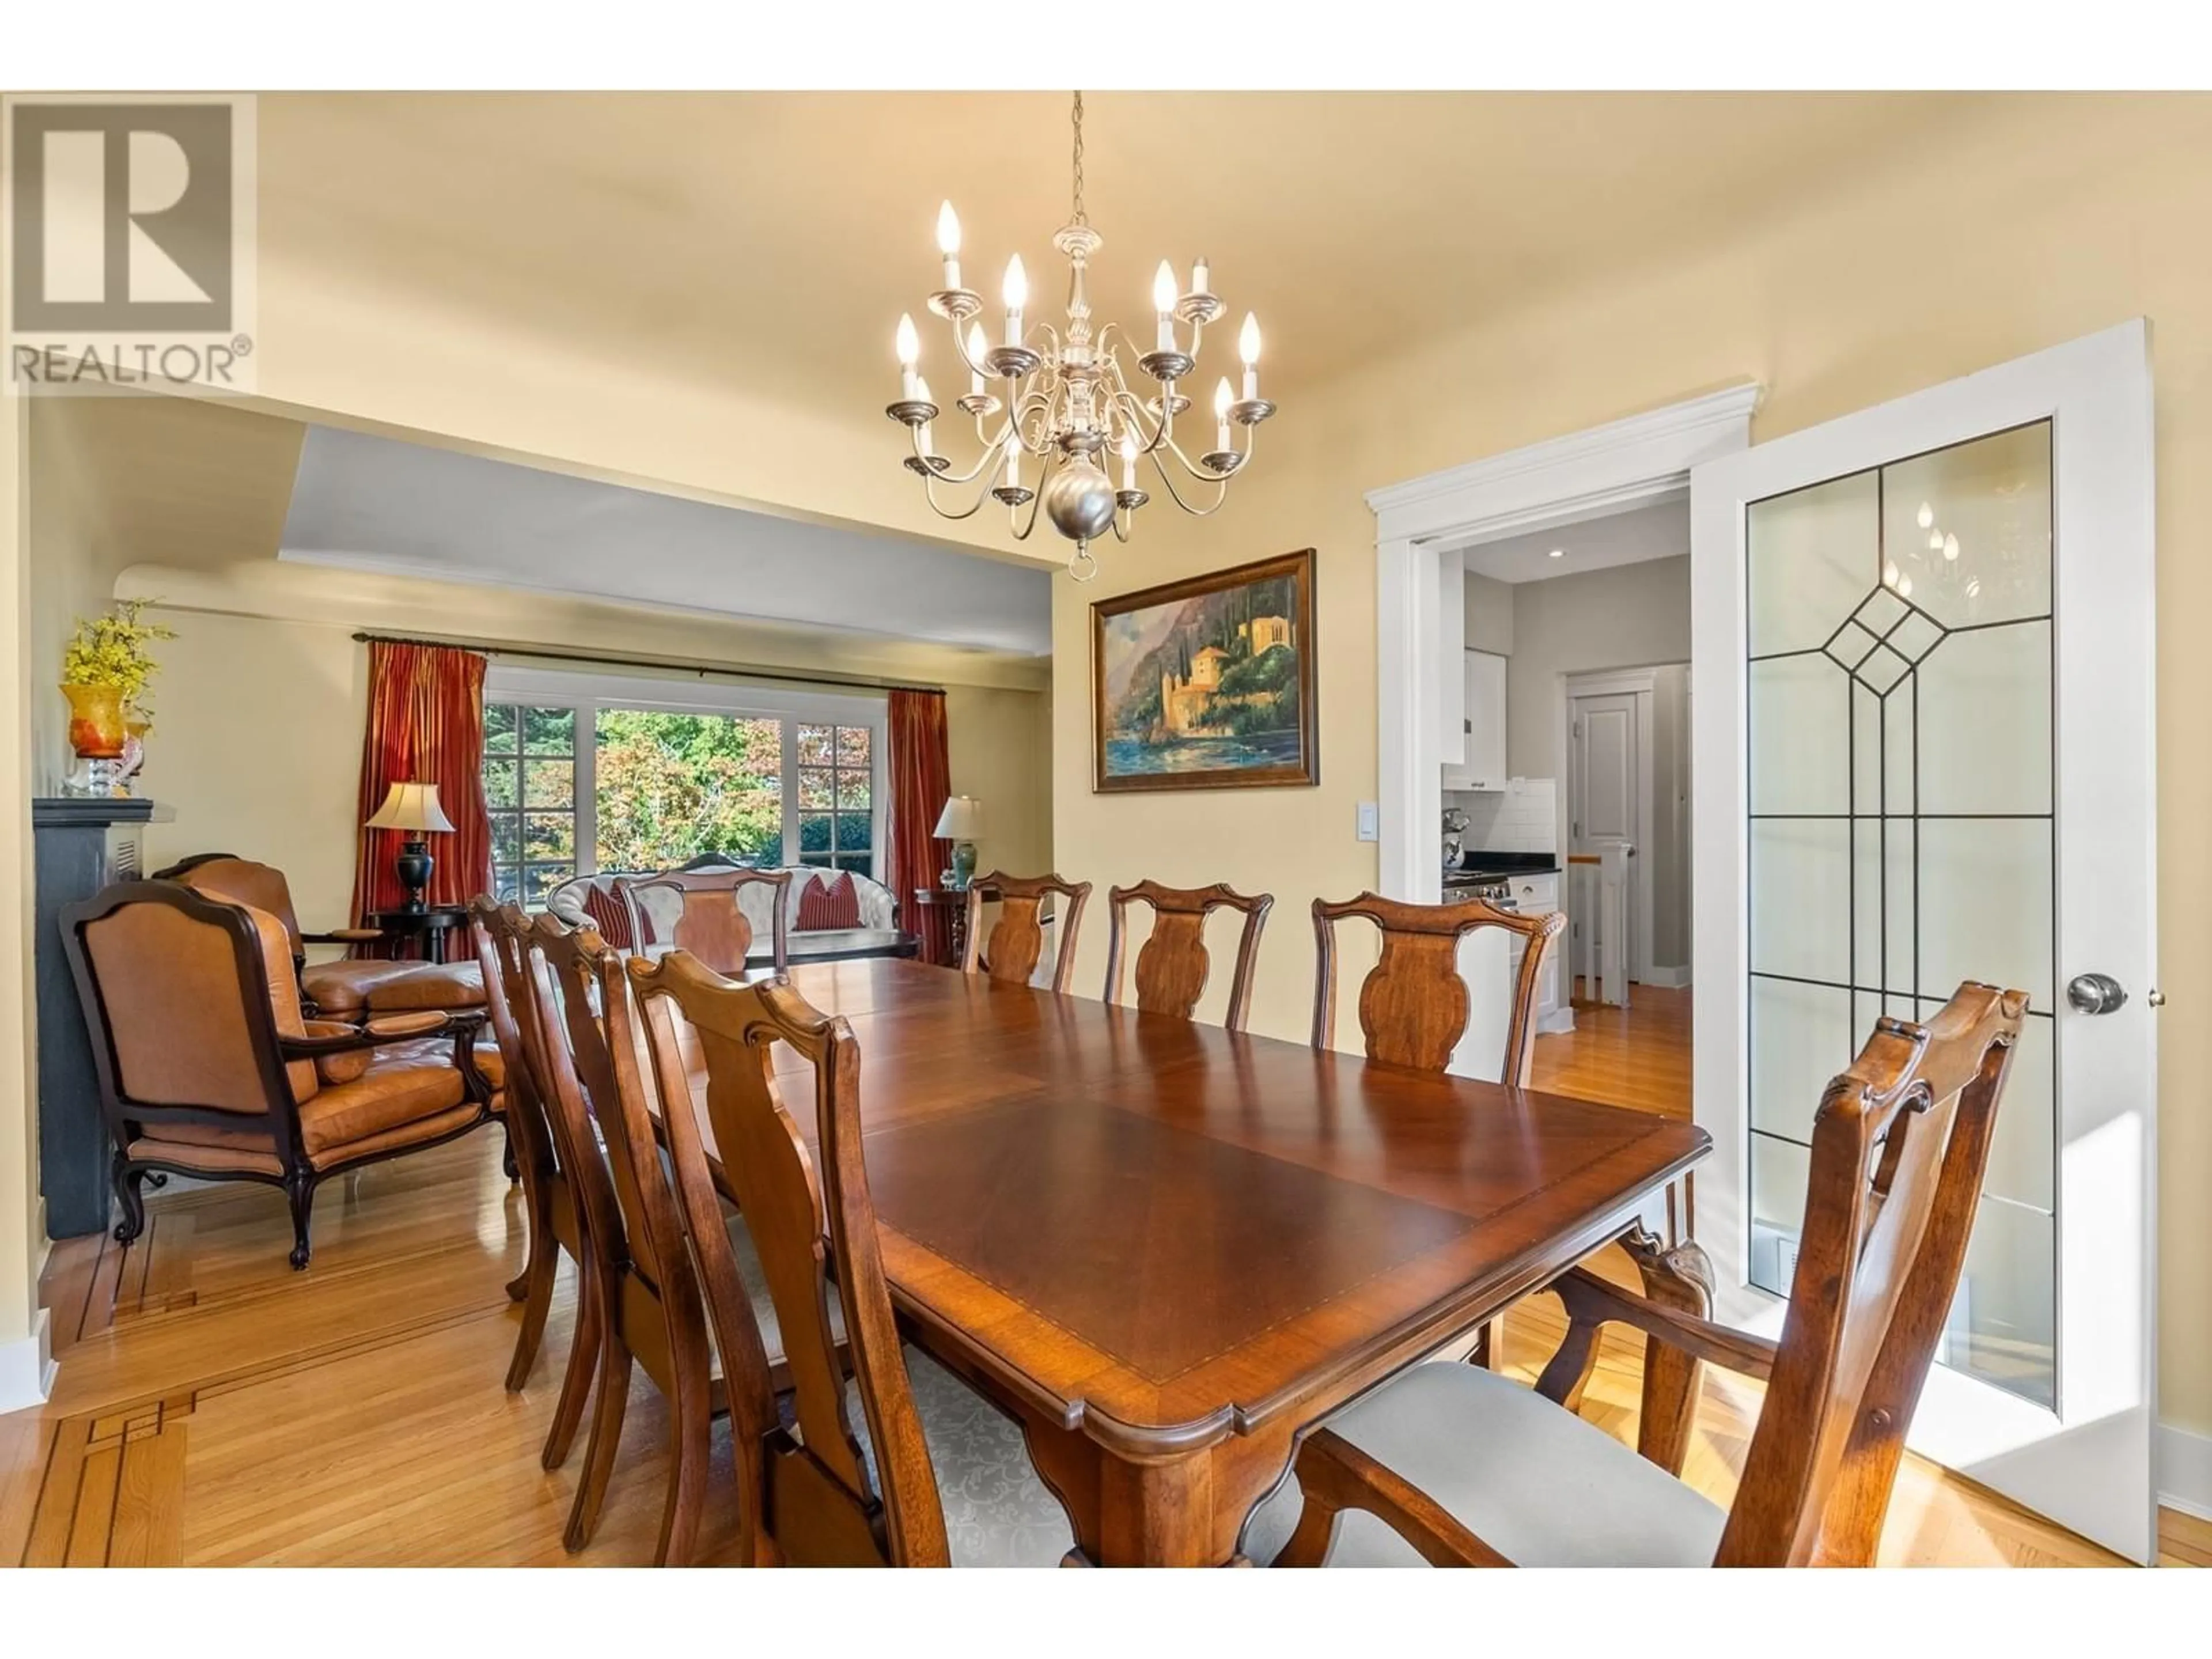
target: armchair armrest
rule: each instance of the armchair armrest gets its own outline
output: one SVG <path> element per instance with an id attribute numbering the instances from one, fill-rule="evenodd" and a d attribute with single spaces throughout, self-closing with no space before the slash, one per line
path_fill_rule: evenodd
<path id="1" fill-rule="evenodd" d="M 1763 1380 L 1770 1377 L 1778 1346 L 1773 1341 L 1729 1328 L 1683 1310 L 1663 1304 L 1577 1267 L 1547 1287 L 1559 1296 L 1570 1318 L 1569 1335 L 1538 1380 L 1537 1392 L 1565 1405 L 1586 1373 L 1589 1347 L 1599 1327 L 1607 1323 L 1626 1323 L 1690 1356 Z"/>
<path id="2" fill-rule="evenodd" d="M 1298 1524 L 1273 1564 L 1282 1567 L 1315 1567 L 1325 1560 L 1341 1510 L 1359 1509 L 1376 1516 L 1435 1566 L 1510 1567 L 1515 1564 L 1498 1552 L 1428 1494 L 1330 1429 L 1322 1428 L 1311 1434 L 1300 1447 L 1295 1469 L 1305 1503 Z"/>

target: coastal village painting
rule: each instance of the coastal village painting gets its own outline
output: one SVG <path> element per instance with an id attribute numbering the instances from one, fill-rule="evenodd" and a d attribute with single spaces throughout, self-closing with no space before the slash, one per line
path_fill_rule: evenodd
<path id="1" fill-rule="evenodd" d="M 1311 784 L 1319 778 L 1315 746 L 1313 552 L 1310 550 L 1102 601 L 1093 605 L 1094 788 L 1102 792 Z"/>

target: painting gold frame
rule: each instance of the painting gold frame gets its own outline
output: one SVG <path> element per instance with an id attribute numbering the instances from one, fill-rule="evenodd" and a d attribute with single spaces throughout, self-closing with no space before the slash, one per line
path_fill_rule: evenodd
<path id="1" fill-rule="evenodd" d="M 1264 787 L 1314 786 L 1318 782 L 1315 550 L 1310 548 L 1094 602 L 1091 610 L 1091 697 L 1094 793 L 1128 793 Z M 1291 582 L 1291 646 L 1296 654 L 1297 711 L 1295 754 L 1287 760 L 1176 769 L 1109 771 L 1109 742 L 1115 737 L 1109 720 L 1109 623 L 1115 618 L 1286 578 Z"/>

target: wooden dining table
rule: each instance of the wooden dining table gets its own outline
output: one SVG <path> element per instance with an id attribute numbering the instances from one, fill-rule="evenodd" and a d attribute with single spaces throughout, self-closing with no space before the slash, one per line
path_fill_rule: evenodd
<path id="1" fill-rule="evenodd" d="M 1066 1507 L 1083 1558 L 1099 1565 L 1233 1564 L 1249 1512 L 1284 1478 L 1302 1434 L 1361 1394 L 1491 1317 L 1620 1232 L 1647 1200 L 1707 1153 L 1710 1138 L 1692 1124 L 1626 1109 L 1407 1069 L 902 960 L 866 959 L 793 966 L 790 982 L 817 1008 L 848 1018 L 859 1042 L 866 1162 L 893 1300 L 911 1339 L 1017 1418 L 1040 1476 Z"/>

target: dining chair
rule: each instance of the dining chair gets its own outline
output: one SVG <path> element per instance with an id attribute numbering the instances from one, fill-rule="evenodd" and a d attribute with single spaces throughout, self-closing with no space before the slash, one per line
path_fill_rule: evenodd
<path id="1" fill-rule="evenodd" d="M 619 1445 L 634 1368 L 641 1368 L 669 1403 L 672 1458 L 655 1564 L 689 1564 L 702 1511 L 711 1419 L 716 1410 L 716 1376 L 704 1308 L 684 1228 L 664 1170 L 623 1009 L 605 992 L 627 998 L 617 956 L 592 930 L 572 928 L 548 915 L 532 921 L 526 956 L 547 1088 L 572 1124 L 596 1123 L 598 1152 L 590 1178 L 600 1194 L 591 1236 L 598 1303 L 596 1395 L 584 1466 L 564 1540 L 572 1552 L 585 1547 L 595 1530 Z"/>
<path id="2" fill-rule="evenodd" d="M 533 1369 L 550 1310 L 561 1256 L 564 1254 L 576 1265 L 581 1286 L 589 1258 L 579 1195 L 570 1173 L 574 1162 L 536 1074 L 524 1028 L 534 1016 L 523 962 L 530 921 L 520 907 L 479 896 L 471 905 L 471 942 L 485 986 L 487 1012 L 504 1068 L 509 1131 L 523 1187 L 527 1231 L 526 1266 L 508 1293 L 522 1304 L 522 1319 L 504 1385 L 510 1394 L 521 1391 Z M 561 1391 L 542 1457 L 543 1467 L 554 1469 L 566 1461 L 588 1397 L 596 1355 L 596 1333 L 583 1316 L 586 1305 L 582 1303 Z"/>
<path id="3" fill-rule="evenodd" d="M 1348 902 L 1315 901 L 1312 907 L 1317 945 L 1316 988 L 1311 1041 L 1316 1049 L 1334 1048 L 1337 995 L 1336 924 L 1350 917 L 1370 921 L 1382 935 L 1382 957 L 1362 983 L 1357 1006 L 1369 1060 L 1431 1072 L 1443 1072 L 1470 1019 L 1472 1002 L 1457 963 L 1461 939 L 1487 927 L 1520 937 L 1526 944 L 1511 998 L 1499 1081 L 1510 1087 L 1525 1087 L 1533 1050 L 1534 1016 L 1544 958 L 1551 941 L 1565 925 L 1565 915 L 1523 915 L 1476 900 L 1432 905 L 1403 902 L 1366 892 Z"/>
<path id="4" fill-rule="evenodd" d="M 1045 921 L 1041 909 L 1048 896 L 1059 900 L 1056 919 L 1058 932 L 1050 988 L 1058 994 L 1066 993 L 1074 963 L 1078 927 L 1092 885 L 1088 882 L 1067 883 L 1055 873 L 1036 878 L 1012 877 L 997 872 L 975 879 L 968 890 L 963 971 L 1011 983 L 1028 984 L 1043 953 Z M 980 924 L 987 894 L 997 896 L 1000 910 L 986 941 Z"/>
<path id="5" fill-rule="evenodd" d="M 716 1340 L 726 1366 L 739 1496 L 739 1561 L 750 1565 L 1045 1565 L 1060 1562 L 1073 1545 L 1066 1515 L 1030 1465 L 1020 1429 L 940 1365 L 902 1348 L 884 1273 L 861 1145 L 860 1048 L 846 1020 L 821 1014 L 782 979 L 736 984 L 679 951 L 653 964 L 633 958 L 627 970 L 644 1013 L 681 1199 L 690 1217 Z M 739 1273 L 704 1213 L 714 1202 L 696 1099 L 702 1093 L 705 1123 L 757 1246 L 769 1294 L 765 1311 L 738 1292 Z M 790 1409 L 778 1410 L 763 1337 L 769 1315 L 787 1357 Z M 783 1090 L 811 1094 L 811 1110 L 794 1117 Z M 778 1044 L 799 1062 L 778 1069 Z"/>
<path id="6" fill-rule="evenodd" d="M 1806 1204 L 1788 1317 L 1778 1344 L 1639 1295 L 1577 1267 L 1553 1285 L 1571 1316 L 1567 1334 L 1533 1389 L 1466 1365 L 1422 1364 L 1372 1393 L 1305 1440 L 1294 1470 L 1304 1504 L 1278 1565 L 1418 1563 L 1500 1565 L 1868 1565 L 1875 1559 L 1905 1440 L 1961 1275 L 1998 1107 L 2028 1001 L 2025 994 L 1967 981 L 1924 1026 L 1884 1016 L 1850 1067 L 1826 1085 L 1813 1121 Z M 1607 1323 L 1626 1323 L 1692 1364 L 1715 1364 L 1765 1382 L 1765 1401 L 1732 1504 L 1724 1511 L 1678 1480 L 1684 1429 L 1659 1425 L 1669 1459 L 1628 1448 L 1574 1413 Z M 1277 1513 L 1251 1522 L 1261 1535 L 1280 1528 L 1287 1493 L 1268 1500 Z M 1679 1401 L 1683 1419 L 1694 1409 L 1694 1386 Z"/>
<path id="7" fill-rule="evenodd" d="M 1274 899 L 1270 893 L 1247 896 L 1220 883 L 1198 889 L 1175 889 L 1146 878 L 1128 886 L 1109 888 L 1109 934 L 1103 1000 L 1111 1004 L 1122 1001 L 1122 966 L 1128 905 L 1140 902 L 1152 909 L 1152 929 L 1134 960 L 1134 981 L 1138 1011 L 1190 1018 L 1209 979 L 1211 963 L 1205 939 L 1206 922 L 1215 909 L 1231 908 L 1243 916 L 1224 1024 L 1228 1030 L 1243 1031 L 1247 1024 L 1258 942 Z"/>
<path id="8" fill-rule="evenodd" d="M 749 887 L 769 889 L 773 965 L 778 974 L 787 969 L 788 958 L 788 891 L 794 873 L 792 870 L 717 869 L 696 871 L 678 870 L 646 877 L 620 878 L 615 884 L 629 912 L 632 940 L 655 939 L 689 951 L 720 973 L 742 975 L 755 935 L 754 926 L 741 907 L 740 896 Z M 665 915 L 655 915 L 647 895 L 672 893 L 678 907 L 672 926 Z"/>

